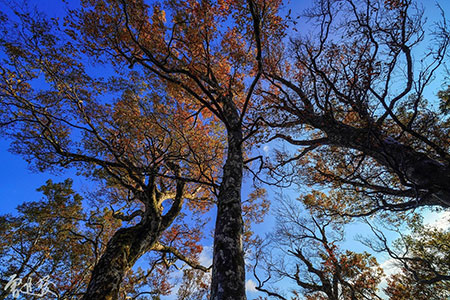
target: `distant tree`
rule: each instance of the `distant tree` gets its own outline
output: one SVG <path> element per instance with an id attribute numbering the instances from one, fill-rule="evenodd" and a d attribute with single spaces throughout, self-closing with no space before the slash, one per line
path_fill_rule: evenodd
<path id="1" fill-rule="evenodd" d="M 301 295 L 308 299 L 338 300 L 343 299 L 382 299 L 376 294 L 383 275 L 383 271 L 374 257 L 367 253 L 357 253 L 347 250 L 341 250 L 338 244 L 343 238 L 343 232 L 342 225 L 334 224 L 332 220 L 316 216 L 307 216 L 299 211 L 299 206 L 291 203 L 283 203 L 278 214 L 277 228 L 272 237 L 272 242 L 261 250 L 255 252 L 255 262 L 254 273 L 258 283 L 256 289 L 265 293 L 273 298 L 285 300 L 303 299 Z M 289 282 L 289 288 L 277 288 L 276 285 L 270 286 L 277 282 Z M 262 275 L 261 269 L 265 270 L 266 274 Z M 297 285 L 297 289 L 291 286 Z M 287 295 L 289 289 L 291 294 Z"/>
<path id="2" fill-rule="evenodd" d="M 79 299 L 86 288 L 89 281 L 91 271 L 102 253 L 111 234 L 104 227 L 113 229 L 120 226 L 119 222 L 113 218 L 111 211 L 98 212 L 92 211 L 89 217 L 82 207 L 82 197 L 72 190 L 72 181 L 68 179 L 61 183 L 54 183 L 50 180 L 37 190 L 45 195 L 40 201 L 26 202 L 18 206 L 16 215 L 6 215 L 0 216 L 0 234 L 2 238 L 0 245 L 0 276 L 2 283 L 0 299 L 4 299 L 11 293 L 11 289 L 5 289 L 9 277 L 14 274 L 25 283 L 30 277 L 35 284 L 46 275 L 54 285 L 49 286 L 50 290 L 57 295 L 57 299 Z"/>
<path id="3" fill-rule="evenodd" d="M 407 234 L 402 233 L 403 229 L 398 229 L 397 233 L 401 236 L 390 245 L 383 231 L 370 224 L 376 238 L 371 240 L 367 239 L 363 242 L 374 250 L 381 253 L 387 253 L 393 260 L 393 264 L 399 267 L 400 273 L 392 275 L 388 280 L 387 294 L 393 299 L 414 299 L 423 299 L 427 297 L 435 297 L 433 299 L 441 299 L 450 296 L 450 228 L 442 229 L 423 224 L 423 217 L 417 214 L 415 214 L 408 219 L 408 229 L 411 231 Z"/>
<path id="4" fill-rule="evenodd" d="M 210 298 L 210 294 L 211 274 L 204 272 L 200 270 L 190 269 L 192 270 L 184 270 L 183 275 L 182 282 L 178 290 L 177 295 L 177 300 L 205 300 Z"/>
<path id="5" fill-rule="evenodd" d="M 436 300 L 447 299 L 450 295 L 450 291 L 449 286 L 442 282 L 431 284 L 422 284 L 418 283 L 414 277 L 407 271 L 402 273 L 398 273 L 390 276 L 387 280 L 387 286 L 384 290 L 389 300 L 407 300 L 411 299 L 424 300 Z"/>
<path id="6" fill-rule="evenodd" d="M 450 86 L 448 86 L 447 89 L 442 90 L 438 92 L 438 96 L 440 100 L 440 102 L 439 107 L 443 114 L 449 114 L 450 112 Z"/>

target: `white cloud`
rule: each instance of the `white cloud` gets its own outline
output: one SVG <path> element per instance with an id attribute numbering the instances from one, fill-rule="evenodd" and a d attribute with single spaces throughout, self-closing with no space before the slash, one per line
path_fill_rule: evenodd
<path id="1" fill-rule="evenodd" d="M 207 267 L 211 266 L 212 262 L 212 247 L 206 246 L 204 246 L 202 251 L 199 256 L 199 263 L 204 266 Z"/>
<path id="2" fill-rule="evenodd" d="M 245 285 L 247 293 L 248 292 L 257 292 L 256 288 L 256 284 L 253 280 L 249 279 L 250 280 L 247 280 Z"/>
<path id="3" fill-rule="evenodd" d="M 442 230 L 446 230 L 450 228 L 450 211 L 445 211 L 437 214 L 430 219 L 433 219 L 426 223 L 428 225 L 435 228 Z"/>
<path id="4" fill-rule="evenodd" d="M 263 152 L 264 150 L 265 154 L 269 154 L 268 153 L 270 149 L 271 148 L 267 145 L 266 144 L 263 148 Z"/>
<path id="5" fill-rule="evenodd" d="M 383 276 L 379 285 L 380 293 L 381 298 L 383 299 L 387 299 L 387 297 L 383 290 L 387 287 L 387 279 L 393 274 L 401 272 L 401 270 L 396 264 L 396 260 L 392 258 L 390 258 L 381 263 L 380 266 L 384 272 L 384 276 Z"/>
<path id="6" fill-rule="evenodd" d="M 390 258 L 386 260 L 379 266 L 384 270 L 384 278 L 386 278 L 393 274 L 401 272 L 401 268 L 398 267 L 398 261 L 392 258 Z"/>

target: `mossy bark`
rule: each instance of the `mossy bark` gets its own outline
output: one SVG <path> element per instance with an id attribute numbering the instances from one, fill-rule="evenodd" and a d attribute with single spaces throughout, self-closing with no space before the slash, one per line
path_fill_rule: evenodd
<path id="1" fill-rule="evenodd" d="M 114 235 L 108 243 L 104 253 L 94 268 L 86 293 L 82 299 L 85 300 L 114 300 L 118 299 L 119 289 L 126 273 L 143 254 L 150 250 L 160 237 L 162 232 L 161 227 L 161 221 L 148 219 L 147 221 L 138 224 L 132 227 L 119 229 Z"/>
<path id="2" fill-rule="evenodd" d="M 358 150 L 370 156 L 378 162 L 398 175 L 401 180 L 414 187 L 418 206 L 440 206 L 446 208 L 450 208 L 450 166 L 442 163 L 424 153 L 417 151 L 411 147 L 400 142 L 389 136 L 386 136 L 372 128 L 356 128 L 345 124 L 324 120 L 311 120 L 312 125 L 322 130 L 326 133 L 331 145 Z"/>
<path id="3" fill-rule="evenodd" d="M 223 170 L 223 176 L 219 191 L 218 200 L 218 208 L 214 240 L 213 266 L 212 275 L 211 300 L 246 300 L 245 287 L 245 265 L 242 241 L 243 227 L 241 200 L 242 172 L 243 173 L 242 130 L 238 122 L 239 118 L 236 110 L 230 100 L 226 105 L 228 117 L 228 147 L 227 158 Z"/>

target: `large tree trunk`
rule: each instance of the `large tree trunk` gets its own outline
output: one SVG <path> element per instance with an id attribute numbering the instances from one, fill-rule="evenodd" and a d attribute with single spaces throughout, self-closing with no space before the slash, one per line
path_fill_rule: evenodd
<path id="1" fill-rule="evenodd" d="M 375 159 L 402 176 L 405 181 L 413 184 L 416 191 L 421 192 L 419 197 L 424 205 L 441 206 L 446 208 L 450 208 L 450 168 L 423 153 L 419 152 L 408 146 L 400 143 L 391 138 L 386 138 L 376 146 L 378 146 L 377 156 L 373 155 Z"/>
<path id="2" fill-rule="evenodd" d="M 211 300 L 246 300 L 245 287 L 245 267 L 242 240 L 243 228 L 243 224 L 241 204 L 241 191 L 243 164 L 242 141 L 242 130 L 238 123 L 239 117 L 235 109 L 229 109 L 228 144 L 228 149 L 227 158 L 223 170 L 223 178 L 220 186 L 218 198 L 218 208 L 214 239 Z"/>
<path id="3" fill-rule="evenodd" d="M 417 202 L 417 206 L 438 206 L 450 208 L 450 167 L 443 164 L 423 153 L 419 152 L 407 145 L 402 144 L 391 137 L 387 137 L 373 130 L 354 127 L 340 123 L 325 120 L 321 122 L 312 122 L 314 126 L 323 130 L 327 135 L 332 145 L 358 150 L 366 154 L 374 159 L 379 163 L 395 173 L 406 183 L 413 186 L 413 196 L 419 198 Z"/>
<path id="4" fill-rule="evenodd" d="M 376 160 L 395 172 L 405 181 L 413 185 L 419 199 L 421 205 L 432 206 L 438 206 L 450 208 L 450 167 L 443 164 L 431 158 L 425 154 L 417 151 L 410 147 L 402 144 L 391 138 L 385 138 L 380 142 L 373 145 L 376 151 L 372 155 Z"/>
<path id="5" fill-rule="evenodd" d="M 142 222 L 132 227 L 119 229 L 114 235 L 108 243 L 105 252 L 101 257 L 99 261 L 94 268 L 86 293 L 82 299 L 85 300 L 114 300 L 118 299 L 119 289 L 124 277 L 126 273 L 143 254 L 150 250 L 160 237 L 161 233 L 161 218 L 153 219 L 148 218 L 145 222 Z"/>

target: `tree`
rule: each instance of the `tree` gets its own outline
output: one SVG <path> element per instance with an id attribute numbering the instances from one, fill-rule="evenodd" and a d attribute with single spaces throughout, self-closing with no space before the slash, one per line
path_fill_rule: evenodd
<path id="1" fill-rule="evenodd" d="M 220 124 L 222 130 L 220 138 L 226 146 L 226 156 L 216 194 L 218 211 L 215 228 L 211 299 L 245 299 L 245 268 L 242 241 L 243 227 L 241 201 L 241 188 L 245 156 L 251 137 L 258 128 L 254 108 L 258 106 L 254 94 L 262 75 L 263 54 L 275 50 L 283 34 L 284 25 L 276 13 L 281 1 L 276 0 L 266 1 L 184 1 L 172 0 L 159 4 L 148 5 L 143 1 L 99 1 L 83 1 L 83 9 L 73 12 L 72 25 L 80 31 L 85 50 L 101 60 L 112 60 L 117 64 L 125 64 L 145 74 L 146 78 L 158 78 L 166 87 L 167 93 L 192 113 L 191 121 L 206 120 L 210 124 Z"/>
<path id="2" fill-rule="evenodd" d="M 172 17 L 171 23 L 165 20 L 166 11 L 156 4 L 149 8 L 143 1 L 84 1 L 81 9 L 71 12 L 62 28 L 57 19 L 47 20 L 38 13 L 16 12 L 21 22 L 17 26 L 5 21 L 1 44 L 6 57 L 2 68 L 0 122 L 3 133 L 14 140 L 13 151 L 22 155 L 40 171 L 75 166 L 84 174 L 106 182 L 108 187 L 119 190 L 116 207 L 135 208 L 128 215 L 114 214 L 119 220 L 136 222 L 133 226 L 121 229 L 116 232 L 94 270 L 85 298 L 115 297 L 124 274 L 142 254 L 152 249 L 188 260 L 182 253 L 162 244 L 159 240 L 176 219 L 186 198 L 194 199 L 187 204 L 201 211 L 209 207 L 208 202 L 194 200 L 217 196 L 218 213 L 215 237 L 212 289 L 212 299 L 245 299 L 245 269 L 242 245 L 243 221 L 240 195 L 245 158 L 244 151 L 257 127 L 251 112 L 256 104 L 253 95 L 262 73 L 262 51 L 268 51 L 279 40 L 283 25 L 276 13 L 280 1 L 219 1 L 215 3 L 207 1 L 166 1 L 167 15 Z M 85 61 L 95 62 L 96 66 L 113 70 L 118 75 L 107 80 L 90 75 L 86 70 Z M 234 26 L 228 26 L 227 19 L 231 14 Z M 133 70 L 124 72 L 123 65 L 127 65 Z M 36 84 L 42 78 L 49 84 Z M 226 150 L 225 164 L 221 161 Z M 190 265 L 199 267 L 191 260 Z"/>
<path id="3" fill-rule="evenodd" d="M 200 270 L 190 269 L 192 270 L 185 270 L 183 273 L 182 283 L 177 293 L 177 300 L 198 300 L 209 299 L 210 295 L 210 287 L 211 275 L 210 273 L 206 273 Z"/>
<path id="4" fill-rule="evenodd" d="M 450 194 L 448 183 L 450 179 L 449 130 L 441 113 L 428 105 L 425 99 L 425 89 L 437 73 L 446 56 L 450 36 L 445 21 L 437 25 L 425 53 L 417 53 L 419 46 L 426 39 L 423 12 L 411 1 L 384 1 L 378 0 L 356 1 L 321 0 L 305 15 L 316 25 L 314 38 L 300 37 L 293 39 L 289 56 L 270 69 L 264 70 L 272 89 L 263 92 L 271 108 L 265 117 L 267 126 L 272 129 L 272 139 L 279 139 L 294 147 L 299 147 L 299 152 L 279 151 L 275 162 L 270 166 L 272 173 L 278 178 L 294 181 L 299 177 L 316 190 L 320 187 L 331 189 L 330 195 L 323 195 L 318 191 L 311 193 L 308 204 L 322 206 L 338 213 L 358 216 L 372 214 L 379 211 L 403 211 L 423 206 L 450 207 Z M 422 57 L 420 63 L 415 57 Z"/>
<path id="5" fill-rule="evenodd" d="M 440 103 L 439 107 L 441 111 L 445 114 L 448 114 L 450 111 L 450 87 L 447 87 L 447 89 L 439 91 L 438 94 L 439 100 L 440 98 Z"/>
<path id="6" fill-rule="evenodd" d="M 190 266 L 205 269 L 197 264 L 196 257 L 202 249 L 194 243 L 180 251 L 164 243 L 165 232 L 183 224 L 180 212 L 186 200 L 194 213 L 202 213 L 211 206 L 211 190 L 216 188 L 214 182 L 218 172 L 216 166 L 220 165 L 223 149 L 222 145 L 216 138 L 217 128 L 212 125 L 206 127 L 201 119 L 192 122 L 189 113 L 181 103 L 177 103 L 160 91 L 157 81 L 145 81 L 135 72 L 126 72 L 104 79 L 88 75 L 84 62 L 86 58 L 70 37 L 74 33 L 68 28 L 62 30 L 58 20 L 45 18 L 41 13 L 15 10 L 21 23 L 16 24 L 3 15 L 0 43 L 3 53 L 0 84 L 0 124 L 3 135 L 13 140 L 12 151 L 22 155 L 37 171 L 56 170 L 75 166 L 84 176 L 103 182 L 112 197 L 109 202 L 115 211 L 114 217 L 128 223 L 129 227 L 122 227 L 114 233 L 94 268 L 84 299 L 117 299 L 121 283 L 134 264 L 142 255 L 151 250 L 160 252 L 164 256 L 185 260 Z M 189 235 L 175 235 L 175 239 L 190 239 Z"/>
<path id="7" fill-rule="evenodd" d="M 254 274 L 258 282 L 257 289 L 276 299 L 303 299 L 300 295 L 304 295 L 306 299 L 326 299 L 330 300 L 349 299 L 382 299 L 376 294 L 383 275 L 383 271 L 373 256 L 366 252 L 362 253 L 356 253 L 352 251 L 340 249 L 339 243 L 343 238 L 344 233 L 341 224 L 333 223 L 333 220 L 314 215 L 306 216 L 300 212 L 299 205 L 284 201 L 277 214 L 277 227 L 272 238 L 272 244 L 269 248 L 256 250 L 255 257 Z M 298 286 L 298 289 L 292 289 L 291 295 L 285 295 L 284 288 L 280 291 L 274 286 L 269 285 L 280 281 L 285 285 L 287 280 Z M 265 270 L 265 278 L 261 274 L 261 269 Z"/>
<path id="8" fill-rule="evenodd" d="M 423 38 L 421 13 L 410 0 L 386 1 L 319 0 L 309 16 L 318 23 L 318 40 L 294 39 L 291 44 L 292 59 L 286 56 L 283 42 L 287 22 L 277 14 L 282 0 L 173 0 L 148 4 L 143 0 L 83 0 L 80 8 L 70 10 L 63 22 L 15 8 L 18 25 L 1 14 L 0 129 L 2 134 L 13 140 L 12 151 L 22 155 L 39 172 L 74 167 L 82 174 L 107 186 L 113 217 L 129 224 L 115 232 L 95 266 L 84 299 L 118 299 L 121 283 L 136 261 L 149 251 L 159 252 L 161 261 L 169 266 L 178 258 L 192 267 L 204 270 L 197 262 L 201 232 L 197 227 L 189 234 L 181 211 L 185 205 L 195 214 L 201 214 L 217 203 L 211 293 L 211 299 L 245 299 L 245 268 L 243 242 L 245 225 L 243 215 L 254 221 L 262 220 L 258 213 L 244 212 L 257 206 L 252 200 L 243 205 L 241 200 L 242 172 L 258 159 L 249 157 L 256 142 L 278 139 L 301 148 L 299 155 L 277 152 L 278 161 L 268 169 L 277 179 L 293 181 L 297 175 L 305 177 L 310 185 L 332 188 L 327 195 L 315 190 L 304 199 L 311 207 L 320 206 L 338 213 L 355 216 L 368 215 L 381 210 L 401 211 L 423 206 L 450 207 L 448 136 L 448 127 L 438 112 L 427 109 L 423 91 L 445 59 L 449 37 L 444 23 L 437 32 L 438 45 L 424 61 L 424 68 L 417 73 L 413 65 L 413 49 Z M 91 71 L 90 64 L 112 76 L 106 79 Z M 371 262 L 349 253 L 350 257 L 365 266 Z M 397 88 L 393 80 L 403 75 L 405 85 Z M 263 196 L 258 189 L 251 198 Z M 268 107 L 267 114 L 262 114 L 260 107 Z M 263 123 L 267 131 L 260 132 Z M 342 286 L 350 285 L 343 279 Z"/>
<path id="9" fill-rule="evenodd" d="M 48 280 L 50 291 L 45 297 L 65 300 L 80 299 L 86 291 L 91 275 L 92 270 L 105 250 L 107 243 L 121 225 L 121 221 L 114 218 L 114 212 L 107 208 L 96 207 L 88 212 L 82 207 L 82 197 L 72 189 L 72 180 L 68 179 L 60 183 L 54 183 L 50 180 L 43 186 L 38 189 L 46 196 L 38 201 L 24 203 L 17 207 L 18 216 L 5 215 L 0 217 L 0 232 L 3 240 L 0 246 L 0 260 L 3 266 L 0 272 L 2 287 L 1 300 L 13 294 L 12 287 L 5 289 L 8 283 L 6 279 L 15 274 L 15 279 L 21 279 L 21 283 L 16 286 L 16 290 L 26 291 L 23 285 L 30 279 L 33 285 L 32 291 L 37 294 L 42 292 L 38 287 L 38 282 L 48 276 Z M 120 288 L 119 299 L 143 299 L 139 296 L 148 294 L 155 295 L 166 295 L 170 293 L 171 287 L 168 283 L 168 265 L 157 256 L 153 256 L 149 262 L 151 266 L 146 272 L 140 268 L 128 271 Z M 20 293 L 20 296 L 29 299 L 33 297 Z"/>
<path id="10" fill-rule="evenodd" d="M 387 281 L 388 286 L 384 290 L 386 294 L 389 298 L 389 300 L 405 300 L 410 299 L 427 300 L 425 299 L 438 300 L 448 298 L 449 294 L 449 287 L 444 285 L 446 284 L 442 282 L 434 284 L 421 284 L 416 281 L 407 271 L 402 273 L 398 273 L 390 276 Z"/>
<path id="11" fill-rule="evenodd" d="M 424 299 L 428 297 L 435 297 L 431 299 L 440 299 L 444 298 L 450 294 L 450 266 L 449 251 L 448 247 L 450 240 L 450 229 L 446 229 L 438 228 L 423 224 L 423 217 L 418 214 L 413 214 L 408 220 L 408 228 L 410 232 L 406 234 L 400 228 L 395 231 L 400 237 L 390 245 L 383 231 L 371 224 L 369 224 L 376 237 L 374 240 L 366 239 L 363 242 L 377 252 L 388 254 L 401 271 L 400 273 L 392 275 L 388 280 L 387 294 L 393 299 L 404 299 L 411 298 Z"/>
<path id="12" fill-rule="evenodd" d="M 91 271 L 102 252 L 111 234 L 104 227 L 116 228 L 120 225 L 112 217 L 111 211 L 99 212 L 91 211 L 89 218 L 82 208 L 82 197 L 72 190 L 72 180 L 68 179 L 60 183 L 54 183 L 49 179 L 44 186 L 38 188 L 45 196 L 41 201 L 27 202 L 17 207 L 18 212 L 17 216 L 6 215 L 0 216 L 0 231 L 2 238 L 0 246 L 0 259 L 2 263 L 0 274 L 2 281 L 2 291 L 0 299 L 4 299 L 11 293 L 11 289 L 4 290 L 10 276 L 14 274 L 25 283 L 30 277 L 34 283 L 48 275 L 52 276 L 48 279 L 55 285 L 48 286 L 57 299 L 77 299 L 84 292 L 89 281 Z"/>

